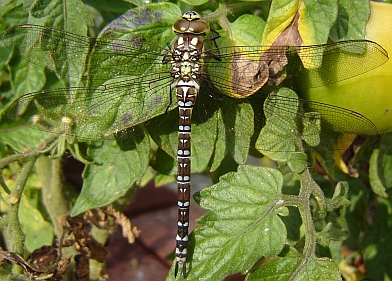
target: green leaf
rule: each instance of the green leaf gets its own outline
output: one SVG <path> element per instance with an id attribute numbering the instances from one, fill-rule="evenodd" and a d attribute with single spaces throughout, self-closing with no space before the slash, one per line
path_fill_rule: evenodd
<path id="1" fill-rule="evenodd" d="M 250 140 L 253 134 L 253 130 L 254 126 L 253 122 L 254 118 L 254 112 L 248 100 L 236 103 L 223 103 L 223 105 L 220 109 L 219 116 L 222 116 L 218 120 L 218 140 L 215 146 L 221 146 L 225 148 L 225 153 L 227 153 L 239 164 L 244 164 L 246 161 L 250 144 Z M 243 120 L 248 120 L 248 123 L 244 124 Z"/>
<path id="2" fill-rule="evenodd" d="M 72 212 L 72 216 L 77 215 L 89 209 L 105 206 L 113 202 L 122 196 L 135 184 L 141 180 L 147 169 L 149 161 L 150 146 L 148 137 L 142 130 L 136 127 L 132 129 L 128 135 L 124 135 L 116 141 L 107 141 L 94 145 L 90 145 L 88 154 L 97 164 L 87 166 L 84 173 L 84 183 L 81 194 L 79 195 Z"/>
<path id="3" fill-rule="evenodd" d="M 156 171 L 162 174 L 167 176 L 170 175 L 176 175 L 177 169 L 177 162 L 176 157 L 173 157 L 160 148 L 159 147 L 155 154 L 155 160 L 150 163 L 150 166 Z"/>
<path id="4" fill-rule="evenodd" d="M 158 146 L 161 149 L 171 157 L 175 160 L 177 156 L 178 144 L 178 135 L 179 113 L 176 109 L 169 112 L 150 121 L 146 125 L 147 129 L 151 137 Z M 191 141 L 191 145 L 194 143 Z"/>
<path id="5" fill-rule="evenodd" d="M 3 75 L 5 67 L 5 65 L 7 61 L 9 56 L 10 56 L 10 52 L 9 51 L 5 46 L 1 45 L 0 46 L 0 78 Z M 0 87 L 3 81 L 1 79 L 0 82 Z"/>
<path id="6" fill-rule="evenodd" d="M 280 0 L 278 1 L 272 1 L 267 21 L 265 27 L 262 39 L 262 45 L 270 46 L 274 43 L 277 38 L 293 21 L 295 16 L 298 11 L 298 8 L 300 1 L 296 0 L 297 1 L 287 0 Z"/>
<path id="7" fill-rule="evenodd" d="M 82 1 L 78 0 L 68 0 L 65 2 L 62 0 L 54 0 L 49 2 L 45 0 L 38 0 L 33 2 L 29 9 L 30 12 L 29 23 L 38 25 L 47 26 L 81 35 L 86 35 L 88 27 L 94 24 Z M 77 86 L 80 82 L 81 77 L 84 74 L 85 62 L 87 54 L 80 53 L 76 56 L 75 54 L 62 51 L 58 49 L 57 52 L 52 52 L 51 55 L 56 54 L 53 62 L 56 73 L 65 86 Z M 78 73 L 79 76 L 72 75 L 69 73 Z M 34 44 L 30 41 L 25 41 L 29 44 Z M 60 65 L 56 65 L 56 62 L 62 62 Z M 45 48 L 56 48 L 56 46 L 47 47 Z M 57 42 L 52 42 L 52 44 L 57 44 Z"/>
<path id="8" fill-rule="evenodd" d="M 303 131 L 302 137 L 309 146 L 315 147 L 320 144 L 321 122 L 320 118 L 321 118 L 319 113 L 315 112 L 308 112 L 304 113 L 304 118 L 302 119 L 304 128 Z"/>
<path id="9" fill-rule="evenodd" d="M 322 216 L 314 215 L 314 221 L 315 227 L 318 231 L 317 236 L 319 244 L 324 246 L 328 246 L 331 240 L 337 241 L 346 239 L 349 235 L 347 223 L 345 217 L 345 207 L 351 203 L 346 199 L 348 184 L 345 182 L 339 182 L 336 186 L 333 195 L 331 199 L 327 199 L 327 215 L 323 214 Z"/>
<path id="10" fill-rule="evenodd" d="M 294 121 L 290 118 L 286 116 L 275 116 L 268 119 L 266 125 L 262 130 L 258 139 L 256 143 L 256 148 L 262 153 L 267 156 L 276 161 L 286 161 L 289 157 L 290 152 L 295 151 L 295 135 L 291 133 L 296 129 Z M 286 122 L 284 127 L 281 126 L 282 121 Z M 287 125 L 288 123 L 291 127 L 291 128 Z"/>
<path id="11" fill-rule="evenodd" d="M 338 16 L 336 21 L 330 32 L 330 36 L 333 41 L 362 39 L 365 38 L 366 30 L 366 23 L 369 18 L 370 14 L 370 6 L 368 0 L 339 0 L 338 5 Z"/>
<path id="12" fill-rule="evenodd" d="M 199 112 L 197 110 L 201 107 L 197 106 L 193 112 L 191 128 L 192 128 L 191 139 L 191 166 L 192 173 L 199 173 L 205 171 L 211 159 L 214 150 L 214 146 L 216 135 L 217 120 L 214 117 L 204 121 L 201 120 Z M 158 146 L 174 159 L 177 159 L 178 141 L 178 135 L 179 113 L 177 109 L 155 119 L 148 123 L 147 127 L 152 138 Z M 167 170 L 171 168 L 168 165 L 167 167 L 161 167 Z M 199 99 L 195 102 L 198 103 Z"/>
<path id="13" fill-rule="evenodd" d="M 297 117 L 298 100 L 294 92 L 286 88 L 281 88 L 278 93 L 269 95 L 264 104 L 264 113 L 267 117 L 266 124 L 261 131 L 255 145 L 255 148 L 267 156 L 276 161 L 287 161 L 290 153 L 296 151 L 296 148 L 299 147 L 300 139 L 297 132 L 297 128 L 295 120 Z"/>
<path id="14" fill-rule="evenodd" d="M 4 127 L 4 123 L 1 123 L 0 133 L 0 146 L 10 146 L 13 150 L 21 153 L 25 151 L 30 151 L 36 149 L 37 146 L 42 143 L 43 139 L 49 135 L 46 132 L 24 127 L 17 130 L 14 129 L 10 130 Z"/>
<path id="15" fill-rule="evenodd" d="M 296 118 L 298 107 L 298 98 L 295 92 L 287 88 L 282 88 L 276 93 L 271 93 L 269 97 L 264 104 L 264 112 L 267 118 L 277 115 L 282 114 L 282 113 L 293 119 Z"/>
<path id="16" fill-rule="evenodd" d="M 46 221 L 43 217 L 40 211 L 30 204 L 31 199 L 27 198 L 22 198 L 19 213 L 19 217 L 21 225 L 23 231 L 26 236 L 25 245 L 26 249 L 30 252 L 32 252 L 37 249 L 44 245 L 51 245 L 53 241 L 54 235 L 53 228 L 52 224 Z"/>
<path id="17" fill-rule="evenodd" d="M 210 174 L 213 183 L 217 183 L 222 175 L 226 174 L 230 172 L 234 172 L 237 171 L 239 164 L 233 159 L 231 155 L 227 154 L 226 155 L 222 160 L 220 163 L 220 165 L 215 168 L 214 171 L 211 171 L 211 176 Z"/>
<path id="18" fill-rule="evenodd" d="M 333 178 L 335 178 L 334 176 L 335 162 L 336 164 L 335 155 L 331 152 L 333 149 L 333 147 L 331 143 L 331 149 L 324 149 L 319 151 L 315 151 L 314 153 L 315 159 L 313 160 L 317 160 L 325 171 L 326 171 L 327 174 Z M 335 152 L 338 153 L 340 152 Z"/>
<path id="19" fill-rule="evenodd" d="M 349 187 L 347 182 L 342 182 L 342 181 L 337 183 L 334 193 L 330 201 L 330 203 L 333 209 L 341 208 L 350 204 L 350 202 L 345 198 Z"/>
<path id="20" fill-rule="evenodd" d="M 299 19 L 298 28 L 304 45 L 324 44 L 327 43 L 328 38 L 330 30 L 336 20 L 338 11 L 338 0 L 325 0 L 319 1 L 309 0 L 305 0 L 300 2 L 299 11 Z"/>
<path id="21" fill-rule="evenodd" d="M 302 1 L 281 0 L 277 1 L 273 1 L 271 5 L 270 11 L 264 32 L 263 37 L 262 45 L 272 45 L 280 34 L 293 23 L 296 24 L 293 20 L 298 20 L 298 30 L 303 43 L 303 45 L 308 45 L 323 44 L 327 43 L 328 36 L 331 28 L 336 20 L 338 8 L 337 0 L 326 0 L 320 1 L 306 0 Z M 294 18 L 299 13 L 299 19 Z M 295 34 L 294 29 L 292 34 Z"/>
<path id="22" fill-rule="evenodd" d="M 213 133 L 217 130 L 212 129 L 216 127 L 216 119 L 211 119 L 206 122 L 202 123 L 194 123 L 192 126 L 192 133 L 193 137 L 191 141 L 192 164 L 192 173 L 199 173 L 203 172 L 207 169 L 214 151 L 214 146 L 216 134 Z M 178 133 L 176 133 L 177 138 L 178 140 Z"/>
<path id="23" fill-rule="evenodd" d="M 82 1 L 78 0 L 67 0 L 66 2 L 62 0 L 53 0 L 48 2 L 47 0 L 35 0 L 29 8 L 30 14 L 30 23 L 31 23 L 54 27 L 74 33 L 83 35 L 86 34 L 87 28 L 88 26 L 94 24 Z"/>
<path id="24" fill-rule="evenodd" d="M 123 0 L 123 2 L 128 2 L 134 5 L 139 6 L 145 6 L 149 3 L 141 0 Z"/>
<path id="25" fill-rule="evenodd" d="M 16 25 L 26 23 L 28 19 L 28 14 L 24 8 L 23 3 L 17 3 L 17 1 L 13 1 L 13 2 L 8 3 L 8 5 L 4 6 L 7 10 L 2 13 L 2 21 L 3 21 L 9 25 Z"/>
<path id="26" fill-rule="evenodd" d="M 43 68 L 27 61 L 19 58 L 12 60 L 9 64 L 10 68 L 11 80 L 14 92 L 15 97 L 19 97 L 25 94 L 36 91 L 41 90 L 45 84 L 46 80 L 45 76 L 45 72 Z"/>
<path id="27" fill-rule="evenodd" d="M 36 249 L 44 245 L 51 245 L 54 237 L 54 232 L 52 224 L 44 216 L 46 210 L 45 209 L 42 203 L 42 198 L 41 187 L 42 185 L 36 173 L 31 173 L 23 191 L 23 196 L 20 201 L 18 217 L 25 238 L 24 245 L 30 253 Z M 17 183 L 14 173 L 8 169 L 2 172 L 4 177 L 5 177 L 7 185 L 12 191 Z M 1 188 L 1 197 L 4 198 L 5 202 L 10 202 L 9 194 L 5 193 Z M 4 213 L 8 212 L 10 205 L 1 203 L 1 211 Z M 12 237 L 7 237 L 9 231 L 3 231 L 4 234 L 8 241 L 12 241 Z M 16 164 L 13 168 L 20 169 Z M 14 235 L 12 230 L 10 236 Z M 8 213 L 3 216 L 6 217 Z"/>
<path id="28" fill-rule="evenodd" d="M 313 255 L 307 258 L 293 248 L 288 246 L 286 246 L 284 251 L 276 258 L 265 263 L 258 267 L 256 271 L 252 272 L 248 275 L 247 281 L 284 281 L 288 280 L 299 281 L 307 281 L 311 280 L 314 281 L 321 280 L 319 281 L 332 280 L 342 280 L 338 268 L 330 258 L 318 258 Z"/>
<path id="29" fill-rule="evenodd" d="M 184 0 L 182 1 L 190 5 L 197 6 L 202 5 L 210 1 L 207 0 Z"/>
<path id="30" fill-rule="evenodd" d="M 373 280 L 391 280 L 392 272 L 392 235 L 391 237 L 392 229 L 392 210 L 391 193 L 388 189 L 389 198 L 378 198 L 376 206 L 374 208 L 374 219 L 369 229 L 365 232 L 364 242 L 363 240 L 365 265 L 367 272 L 367 276 Z"/>
<path id="31" fill-rule="evenodd" d="M 221 280 L 224 276 L 237 272 L 244 272 L 263 257 L 273 257 L 281 251 L 286 239 L 286 231 L 283 223 L 279 216 L 279 211 L 283 202 L 281 198 L 282 176 L 278 171 L 273 169 L 249 166 L 239 166 L 238 172 L 232 172 L 222 176 L 219 183 L 195 195 L 195 200 L 200 202 L 200 206 L 211 211 L 198 220 L 199 227 L 195 230 L 190 243 L 190 257 L 189 272 L 186 280 Z M 170 272 L 167 280 L 172 280 L 173 276 Z"/>
<path id="32" fill-rule="evenodd" d="M 177 177 L 175 176 L 171 176 L 163 175 L 158 173 L 154 176 L 154 180 L 155 184 L 157 187 L 164 186 L 168 184 L 173 183 L 176 181 Z"/>
<path id="33" fill-rule="evenodd" d="M 30 281 L 28 276 L 27 276 L 24 274 L 15 274 L 11 273 L 12 271 L 12 267 L 10 264 L 6 263 L 4 263 L 0 269 L 0 276 L 2 279 L 2 281 Z"/>
<path id="34" fill-rule="evenodd" d="M 350 235 L 343 243 L 352 249 L 358 248 L 358 246 L 362 241 L 362 235 L 368 230 L 366 224 L 364 224 L 367 215 L 370 196 L 370 191 L 367 186 L 357 179 L 349 178 L 347 175 L 345 179 L 348 182 L 350 187 L 347 193 L 347 198 L 351 203 L 345 209 L 345 216 L 349 231 Z"/>
<path id="35" fill-rule="evenodd" d="M 392 179 L 390 175 L 392 168 L 392 133 L 387 133 L 380 137 L 379 147 L 374 150 L 370 159 L 370 163 L 369 176 L 371 186 L 373 191 L 378 195 L 383 197 L 387 197 L 386 190 L 392 187 Z"/>
<path id="36" fill-rule="evenodd" d="M 293 152 L 295 153 L 290 154 L 287 162 L 289 167 L 295 173 L 300 173 L 306 169 L 307 167 L 307 156 L 305 153 L 299 152 Z"/>
<path id="37" fill-rule="evenodd" d="M 257 46 L 261 45 L 261 34 L 263 34 L 265 25 L 266 23 L 259 17 L 252 15 L 246 14 L 241 16 L 234 21 L 231 26 L 232 40 L 231 45 L 244 46 Z"/>
<path id="38" fill-rule="evenodd" d="M 138 77 L 142 75 L 157 72 L 157 78 L 162 71 L 167 71 L 171 68 L 169 63 L 163 65 L 162 61 L 165 55 L 169 56 L 168 52 L 165 54 L 163 50 L 174 38 L 172 26 L 181 14 L 180 8 L 172 3 L 159 3 L 143 7 L 132 9 L 113 21 L 104 28 L 97 37 L 102 40 L 101 44 L 97 45 L 93 51 L 89 60 L 89 80 L 90 85 L 98 85 L 104 83 L 108 83 L 115 73 L 119 73 L 119 77 L 125 82 L 129 80 L 131 76 Z M 137 48 L 129 49 L 124 55 L 110 56 L 102 55 L 116 43 L 116 40 L 125 40 L 133 47 L 146 43 L 145 48 L 152 48 L 151 54 Z M 140 80 L 141 85 L 140 92 L 145 92 L 147 81 Z M 170 88 L 167 87 L 156 92 L 165 92 L 167 97 L 170 97 Z M 125 74 L 124 65 L 137 66 L 130 68 Z M 164 85 L 169 82 L 165 81 L 160 85 Z M 154 79 L 149 76 L 150 82 Z M 163 104 L 167 107 L 170 103 Z M 161 56 L 156 54 L 162 53 Z M 154 63 L 154 60 L 159 61 Z"/>
<path id="39" fill-rule="evenodd" d="M 88 5 L 100 11 L 100 13 L 105 19 L 105 15 L 110 14 L 114 14 L 112 17 L 116 18 L 117 16 L 122 14 L 131 9 L 134 8 L 133 2 L 140 2 L 139 1 L 139 0 L 134 1 L 114 0 L 109 2 L 104 0 L 96 1 L 98 0 L 84 0 L 83 2 Z M 141 2 L 143 2 L 143 4 L 147 4 L 143 1 L 140 1 Z"/>
<path id="40" fill-rule="evenodd" d="M 210 131 L 214 133 L 215 147 L 210 170 L 214 171 L 226 163 L 223 162 L 229 157 L 239 164 L 244 164 L 246 161 L 250 145 L 250 140 L 253 134 L 253 128 L 254 112 L 249 102 L 245 100 L 239 100 L 225 97 L 221 97 L 221 101 L 219 105 L 217 102 L 215 110 L 211 105 L 211 97 L 209 100 L 207 94 L 203 91 L 203 97 L 197 105 L 198 111 L 202 113 L 205 112 L 214 112 L 212 117 L 205 117 L 214 120 L 216 128 L 215 131 L 212 125 Z"/>
<path id="41" fill-rule="evenodd" d="M 288 242 L 291 241 L 298 241 L 300 238 L 300 228 L 302 223 L 300 214 L 298 208 L 297 208 L 290 206 L 287 209 L 289 213 L 287 216 L 282 216 L 281 219 L 284 223 L 287 230 L 287 236 Z"/>

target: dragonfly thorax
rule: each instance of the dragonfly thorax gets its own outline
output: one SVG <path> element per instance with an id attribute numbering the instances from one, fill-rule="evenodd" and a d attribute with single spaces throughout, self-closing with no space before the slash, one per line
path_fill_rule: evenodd
<path id="1" fill-rule="evenodd" d="M 203 51 L 203 40 L 198 36 L 188 34 L 182 35 L 177 38 L 174 44 L 174 48 L 172 54 L 172 73 L 173 78 L 186 80 L 193 79 L 191 80 L 197 79 L 200 75 L 202 66 L 201 65 L 202 62 L 201 55 Z"/>

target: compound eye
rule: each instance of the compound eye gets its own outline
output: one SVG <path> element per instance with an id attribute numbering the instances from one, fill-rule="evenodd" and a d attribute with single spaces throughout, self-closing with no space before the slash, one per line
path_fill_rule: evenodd
<path id="1" fill-rule="evenodd" d="M 208 34 L 210 30 L 208 23 L 203 20 L 199 19 L 200 20 L 191 21 L 189 24 L 189 29 L 194 31 L 193 32 L 193 33 L 198 34 Z"/>
<path id="2" fill-rule="evenodd" d="M 209 33 L 210 29 L 208 23 L 200 18 L 200 15 L 195 12 L 191 11 L 183 14 L 183 17 L 177 20 L 173 25 L 173 31 L 179 34 L 189 33 L 199 35 L 205 35 Z"/>

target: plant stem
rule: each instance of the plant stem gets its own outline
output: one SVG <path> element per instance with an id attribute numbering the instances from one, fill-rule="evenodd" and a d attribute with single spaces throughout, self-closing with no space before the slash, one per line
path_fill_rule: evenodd
<path id="1" fill-rule="evenodd" d="M 14 154 L 1 159 L 0 160 L 0 169 L 1 169 L 10 164 L 14 162 L 20 162 L 24 161 L 30 157 L 35 157 L 36 153 L 33 152 L 29 154 L 20 153 Z"/>
<path id="2" fill-rule="evenodd" d="M 22 195 L 28 179 L 34 167 L 35 162 L 39 154 L 31 154 L 30 157 L 26 157 L 27 160 L 23 166 L 17 181 L 15 188 L 11 191 L 10 198 L 10 202 L 11 204 L 10 209 L 6 216 L 5 236 L 7 245 L 9 251 L 18 253 L 18 254 L 23 256 L 24 250 L 23 244 L 25 240 L 25 236 L 22 230 L 19 219 L 19 208 L 22 197 Z M 22 268 L 17 265 L 14 265 L 13 270 L 14 273 L 21 273 Z"/>
<path id="3" fill-rule="evenodd" d="M 315 253 L 316 247 L 317 234 L 312 217 L 312 213 L 310 199 L 312 195 L 316 196 L 316 200 L 320 205 L 324 212 L 325 208 L 325 199 L 324 195 L 317 184 L 313 179 L 308 169 L 306 169 L 299 175 L 301 184 L 300 192 L 298 196 L 302 202 L 296 206 L 298 207 L 305 230 L 305 243 L 303 251 L 302 250 L 304 256 L 300 265 L 296 268 L 295 272 L 291 275 L 289 280 L 294 280 L 299 273 L 306 264 L 311 256 Z"/>
<path id="4" fill-rule="evenodd" d="M 53 224 L 55 234 L 58 238 L 62 236 L 63 227 L 59 221 L 59 217 L 65 214 L 69 211 L 68 201 L 64 195 L 63 189 L 61 181 L 61 158 L 51 159 L 47 157 L 43 156 L 37 160 L 36 169 L 38 175 L 41 180 L 42 184 L 43 202 L 45 206 Z"/>

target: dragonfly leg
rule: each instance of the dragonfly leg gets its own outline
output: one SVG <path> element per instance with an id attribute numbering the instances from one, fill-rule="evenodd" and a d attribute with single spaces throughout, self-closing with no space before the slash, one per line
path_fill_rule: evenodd
<path id="1" fill-rule="evenodd" d="M 215 48 L 215 49 L 217 52 L 217 54 L 212 53 L 211 51 L 207 51 L 208 56 L 218 61 L 221 61 L 221 57 L 218 46 L 217 45 L 216 41 L 219 37 L 220 39 L 220 34 L 214 30 L 212 29 L 211 28 L 212 37 L 209 38 L 204 40 L 204 42 L 208 42 L 213 41 Z"/>
<path id="2" fill-rule="evenodd" d="M 204 40 L 206 42 L 213 41 L 216 48 L 218 48 L 217 43 L 216 45 L 216 40 L 221 37 L 219 33 L 216 31 L 212 29 L 210 29 L 212 34 L 212 37 L 209 38 Z"/>

